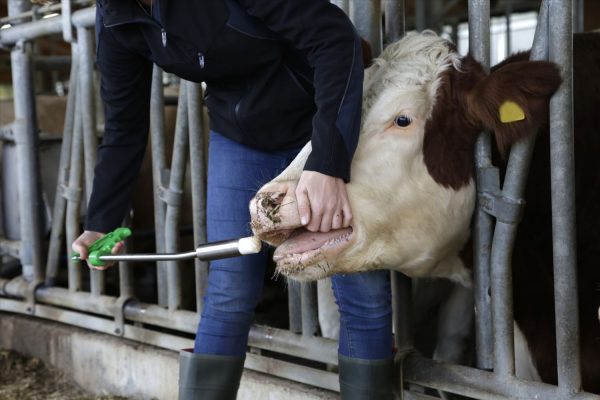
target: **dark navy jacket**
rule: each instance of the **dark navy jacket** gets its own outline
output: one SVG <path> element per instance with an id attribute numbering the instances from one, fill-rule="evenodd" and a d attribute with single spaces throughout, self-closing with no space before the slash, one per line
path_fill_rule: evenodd
<path id="1" fill-rule="evenodd" d="M 97 65 L 101 75 L 101 94 L 105 107 L 105 134 L 100 148 L 85 229 L 106 232 L 119 226 L 126 212 L 143 157 L 149 129 L 149 108 L 152 62 L 187 80 L 207 83 L 205 100 L 209 110 L 211 129 L 241 143 L 263 150 L 288 149 L 301 146 L 312 138 L 313 150 L 304 168 L 349 180 L 351 159 L 357 144 L 360 125 L 363 69 L 360 39 L 345 14 L 326 0 L 154 0 L 154 19 L 137 0 L 97 0 Z"/>

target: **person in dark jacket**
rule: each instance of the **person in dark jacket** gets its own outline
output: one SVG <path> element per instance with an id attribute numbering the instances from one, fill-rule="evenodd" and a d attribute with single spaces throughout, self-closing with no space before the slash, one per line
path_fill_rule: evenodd
<path id="1" fill-rule="evenodd" d="M 210 242 L 249 235 L 248 203 L 258 188 L 285 168 L 308 140 L 312 140 L 312 150 L 298 184 L 299 212 L 308 231 L 325 231 L 350 226 L 352 215 L 345 188 L 350 178 L 350 165 L 359 135 L 362 98 L 363 67 L 360 38 L 344 13 L 326 0 L 213 0 L 209 1 L 145 0 L 97 0 L 97 65 L 101 75 L 101 94 L 105 108 L 105 133 L 100 149 L 84 232 L 73 244 L 73 249 L 87 258 L 87 245 L 120 225 L 128 209 L 133 185 L 140 169 L 149 130 L 149 101 L 153 63 L 186 80 L 207 83 L 205 99 L 210 115 L 210 128 L 207 194 L 207 237 Z M 180 399 L 235 399 L 241 376 L 254 309 L 260 299 L 267 254 L 261 254 L 211 262 L 207 290 L 193 353 L 182 352 L 180 367 Z M 392 368 L 391 295 L 388 272 L 379 271 L 332 278 L 341 315 L 340 354 L 341 393 L 344 399 L 391 399 Z"/>

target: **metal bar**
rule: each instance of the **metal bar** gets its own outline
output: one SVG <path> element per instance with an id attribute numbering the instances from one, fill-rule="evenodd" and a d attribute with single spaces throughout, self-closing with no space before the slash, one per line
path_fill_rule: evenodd
<path id="1" fill-rule="evenodd" d="M 492 345 L 493 341 L 491 311 L 491 300 L 489 295 L 490 279 L 489 263 L 492 238 L 492 217 L 486 213 L 478 205 L 474 223 L 474 249 L 475 311 L 477 316 L 476 327 L 477 367 L 491 370 L 493 357 Z M 469 42 L 470 50 L 473 54 L 485 67 L 489 68 L 489 1 L 469 1 Z M 489 133 L 485 132 L 480 135 L 476 144 L 475 156 L 477 168 L 481 170 L 491 167 L 491 139 Z"/>
<path id="2" fill-rule="evenodd" d="M 164 115 L 164 98 L 162 78 L 162 70 L 158 66 L 154 65 L 152 80 L 150 107 L 150 125 L 152 166 L 155 238 L 156 252 L 161 253 L 166 252 L 165 243 L 165 213 L 166 207 L 164 202 L 160 198 L 160 190 L 163 185 L 163 173 L 166 169 L 165 140 Z M 157 271 L 157 282 L 158 304 L 162 306 L 167 306 L 167 269 L 164 262 L 158 262 L 156 267 Z"/>
<path id="3" fill-rule="evenodd" d="M 288 297 L 288 303 L 289 325 L 289 330 L 294 333 L 302 333 L 302 315 L 300 282 L 289 280 L 287 281 Z"/>
<path id="4" fill-rule="evenodd" d="M 135 289 L 133 275 L 133 271 L 130 264 L 127 262 L 119 262 L 119 292 L 120 296 L 126 298 L 135 296 Z M 128 251 L 127 250 L 129 246 L 126 240 L 125 242 L 124 251 Z"/>
<path id="5" fill-rule="evenodd" d="M 412 315 L 413 304 L 412 299 L 412 280 L 405 275 L 396 271 L 392 271 L 391 276 L 393 307 L 394 318 L 393 316 L 395 346 L 400 354 L 405 353 L 414 348 L 413 322 Z"/>
<path id="6" fill-rule="evenodd" d="M 99 257 L 101 261 L 109 262 L 112 261 L 127 261 L 132 262 L 155 261 L 178 261 L 196 259 L 198 255 L 195 250 L 190 252 L 158 254 L 128 254 L 108 255 Z M 202 258 L 209 259 L 235 257 L 240 255 L 236 247 L 235 252 L 232 248 L 231 253 L 219 253 L 219 256 L 216 257 L 206 256 Z"/>
<path id="7" fill-rule="evenodd" d="M 82 114 L 83 144 L 84 161 L 85 203 L 89 202 L 90 195 L 91 196 L 98 143 L 97 138 L 94 102 L 93 69 L 93 54 L 92 33 L 89 29 L 82 27 L 77 28 L 78 45 L 79 43 L 78 56 L 80 65 L 79 76 L 79 84 L 78 88 L 80 95 L 78 103 Z M 100 270 L 90 270 L 90 288 L 92 295 L 97 296 L 105 292 L 105 272 Z"/>
<path id="8" fill-rule="evenodd" d="M 428 28 L 427 19 L 427 14 L 428 10 L 427 9 L 429 4 L 427 4 L 429 0 L 419 0 L 415 2 L 415 29 L 420 32 Z"/>
<path id="9" fill-rule="evenodd" d="M 404 34 L 406 29 L 405 14 L 405 0 L 385 0 L 384 8 L 385 32 L 384 36 L 386 43 L 391 43 L 400 39 Z"/>
<path id="10" fill-rule="evenodd" d="M 76 239 L 80 232 L 79 223 L 79 217 L 81 197 L 81 185 L 83 162 L 83 126 L 81 111 L 77 101 L 82 94 L 77 90 L 72 140 L 68 186 L 65 191 L 67 202 L 65 227 L 67 254 L 69 254 L 71 243 Z M 73 260 L 69 260 L 68 273 L 68 283 L 70 291 L 75 292 L 80 291 L 82 287 L 82 282 L 81 267 L 80 263 Z M 76 57 L 79 50 L 77 45 L 73 43 L 72 48 L 73 56 Z"/>
<path id="11" fill-rule="evenodd" d="M 70 155 L 73 138 L 75 107 L 78 83 L 78 67 L 79 65 L 77 57 L 72 57 L 72 61 L 70 74 L 71 80 L 70 89 L 68 94 L 63 132 L 60 158 L 58 170 L 57 187 L 55 196 L 49 247 L 46 268 L 46 276 L 45 281 L 47 286 L 53 286 L 58 273 L 58 268 L 60 252 L 64 238 L 65 218 L 67 203 L 62 194 L 64 189 L 68 184 L 68 179 L 70 160 Z"/>
<path id="12" fill-rule="evenodd" d="M 62 27 L 63 39 L 66 42 L 70 43 L 73 39 L 73 34 L 71 20 L 71 15 L 72 11 L 71 6 L 71 0 L 61 0 Z"/>
<path id="13" fill-rule="evenodd" d="M 21 250 L 20 257 L 25 278 L 31 281 L 38 282 L 42 281 L 44 273 L 42 251 L 41 212 L 43 208 L 40 191 L 41 183 L 39 163 L 39 143 L 37 131 L 37 118 L 32 75 L 32 68 L 31 57 L 26 43 L 21 42 L 11 50 L 11 66 L 15 121 L 13 125 L 17 155 L 17 167 L 19 179 L 19 201 Z"/>
<path id="14" fill-rule="evenodd" d="M 87 204 L 91 195 L 94 174 L 94 170 L 96 163 L 96 154 L 98 145 L 94 101 L 93 68 L 93 35 L 91 30 L 80 26 L 77 30 L 78 41 L 79 47 L 78 56 L 80 64 L 79 75 L 79 88 L 81 95 L 78 103 L 84 116 L 83 121 L 84 142 L 85 188 L 86 193 L 85 198 Z"/>
<path id="15" fill-rule="evenodd" d="M 245 360 L 244 367 L 274 376 L 287 377 L 292 378 L 294 381 L 327 389 L 333 391 L 339 391 L 339 382 L 337 373 L 322 371 L 292 363 L 271 358 L 248 353 Z"/>
<path id="16" fill-rule="evenodd" d="M 412 280 L 407 276 L 396 271 L 391 271 L 390 279 L 392 292 L 393 316 L 393 325 L 395 345 L 400 354 L 407 352 L 414 347 L 412 308 Z M 397 29 L 394 31 L 390 31 L 390 35 L 385 34 L 389 41 L 397 40 L 405 34 L 406 27 L 405 18 L 405 4 L 404 0 L 386 0 L 386 32 L 390 29 Z M 394 27 L 389 26 L 393 23 Z"/>
<path id="17" fill-rule="evenodd" d="M 381 5 L 380 0 L 368 0 L 357 4 L 354 2 L 350 2 L 350 17 L 361 36 L 369 42 L 374 57 L 377 56 L 382 52 L 382 38 L 381 15 Z"/>
<path id="18" fill-rule="evenodd" d="M 584 15 L 585 7 L 584 0 L 572 0 L 573 10 L 573 33 L 579 33 L 585 31 L 585 23 L 584 25 L 585 20 Z"/>
<path id="19" fill-rule="evenodd" d="M 489 0 L 469 0 L 468 8 L 469 20 L 469 50 L 479 62 L 483 64 L 485 69 L 489 70 L 490 60 L 490 7 Z"/>
<path id="20" fill-rule="evenodd" d="M 337 354 L 337 341 L 329 339 L 294 334 L 288 331 L 270 327 L 258 325 L 253 325 L 250 330 L 249 337 L 249 346 L 270 350 L 281 353 L 293 355 L 305 359 L 312 360 L 333 365 L 338 365 Z"/>
<path id="21" fill-rule="evenodd" d="M 53 13 L 61 10 L 63 4 L 52 4 L 38 7 L 34 10 L 16 13 L 12 15 L 5 17 L 0 18 L 0 26 L 11 22 L 12 21 L 28 18 L 32 18 L 36 15 L 41 15 L 47 13 Z M 87 5 L 92 2 L 89 0 L 72 0 L 72 5 Z"/>
<path id="22" fill-rule="evenodd" d="M 135 290 L 133 272 L 132 267 L 128 261 L 123 261 L 118 263 L 119 279 L 119 296 L 124 299 L 133 298 L 135 294 Z M 123 252 L 127 254 L 131 248 L 130 244 L 132 243 L 127 238 L 124 242 Z M 131 227 L 131 215 L 126 215 L 123 222 L 122 226 Z"/>
<path id="23" fill-rule="evenodd" d="M 43 68 L 57 68 L 66 67 L 70 66 L 72 62 L 72 58 L 70 55 L 66 56 L 60 55 L 37 55 L 33 54 L 33 62 L 36 69 Z"/>
<path id="24" fill-rule="evenodd" d="M 249 346 L 264 349 L 333 365 L 337 365 L 337 345 L 336 341 L 328 339 L 298 335 L 285 330 L 258 325 L 253 325 L 250 330 L 249 337 Z M 199 320 L 199 314 L 190 311 L 180 310 L 172 312 L 158 306 L 134 302 L 129 302 L 124 308 L 126 319 L 151 325 L 166 326 L 189 333 L 195 333 Z"/>
<path id="25" fill-rule="evenodd" d="M 183 183 L 185 175 L 185 167 L 188 142 L 187 90 L 186 87 L 188 83 L 182 80 L 180 84 L 180 90 L 172 158 L 168 191 L 173 194 L 180 195 L 183 191 Z M 178 232 L 180 211 L 181 207 L 180 204 L 167 203 L 165 218 L 165 248 L 167 252 L 178 252 L 179 240 Z M 169 261 L 167 265 L 169 266 L 167 273 L 168 297 L 168 305 L 170 312 L 180 308 L 182 303 L 181 280 L 181 276 L 180 267 L 176 261 Z"/>
<path id="26" fill-rule="evenodd" d="M 479 203 L 475 212 L 473 232 L 474 260 L 475 308 L 476 320 L 475 324 L 476 334 L 476 363 L 478 368 L 491 370 L 493 361 L 493 337 L 492 332 L 491 301 L 489 294 L 490 284 L 490 254 L 492 239 L 492 217 L 483 210 Z M 490 36 L 490 9 L 489 0 L 470 0 L 468 4 L 469 22 L 469 45 L 470 51 L 477 60 L 483 64 L 485 68 L 489 70 Z M 487 131 L 479 135 L 476 145 L 475 154 L 476 165 L 478 172 L 478 190 L 480 190 L 481 182 L 479 178 L 483 170 L 491 167 L 491 137 Z"/>
<path id="27" fill-rule="evenodd" d="M 205 138 L 202 122 L 202 116 L 203 110 L 201 92 L 201 85 L 190 83 L 188 86 L 188 107 L 189 129 L 190 167 L 192 195 L 192 210 L 194 238 L 194 243 L 204 243 L 207 241 L 206 234 L 206 193 L 204 137 Z M 195 271 L 196 309 L 200 314 L 204 305 L 204 296 L 207 283 L 208 273 L 208 262 L 196 258 L 195 263 Z"/>
<path id="28" fill-rule="evenodd" d="M 104 295 L 94 296 L 87 292 L 80 291 L 75 292 L 59 287 L 40 287 L 35 294 L 37 302 L 64 308 L 69 308 L 80 311 L 97 314 L 109 317 L 114 315 L 115 309 L 118 298 Z"/>
<path id="29" fill-rule="evenodd" d="M 7 3 L 6 2 L 9 16 L 17 18 L 24 12 L 31 9 L 31 5 L 30 1 L 22 0 L 9 0 Z"/>
<path id="30" fill-rule="evenodd" d="M 319 324 L 318 319 L 317 287 L 316 282 L 301 282 L 301 311 L 302 331 L 302 335 L 310 337 L 315 335 L 318 329 Z"/>
<path id="31" fill-rule="evenodd" d="M 514 375 L 515 371 L 514 336 L 512 286 L 512 272 L 511 263 L 513 248 L 517 232 L 518 222 L 510 222 L 498 220 L 496 223 L 491 255 L 492 309 L 494 336 L 494 352 L 495 356 L 494 371 L 501 375 Z M 523 197 L 535 140 L 535 131 L 530 137 L 513 146 L 509 159 L 502 192 L 502 197 L 516 202 Z M 548 15 L 547 2 L 541 5 L 531 57 L 539 60 L 547 54 Z"/>
<path id="32" fill-rule="evenodd" d="M 512 277 L 511 261 L 517 225 L 497 221 L 494 234 L 491 255 L 491 284 L 492 318 L 494 334 L 494 372 L 503 377 L 515 374 L 515 366 L 513 316 Z"/>
<path id="33" fill-rule="evenodd" d="M 454 393 L 472 398 L 491 400 L 539 399 L 548 400 L 600 400 L 600 396 L 581 392 L 577 393 L 573 392 L 567 393 L 559 390 L 556 386 L 539 382 L 524 381 L 513 377 L 500 379 L 493 373 L 463 366 L 443 364 L 435 361 L 415 356 L 410 356 L 403 361 L 405 380 L 412 383 Z"/>
<path id="34" fill-rule="evenodd" d="M 581 369 L 580 364 L 577 265 L 575 215 L 575 199 L 573 105 L 572 32 L 571 0 L 549 0 L 549 36 L 549 59 L 559 65 L 562 73 L 563 83 L 550 101 L 550 142 L 552 217 L 554 283 L 558 377 L 559 386 L 565 394 L 581 390 Z"/>
<path id="35" fill-rule="evenodd" d="M 9 46 L 16 44 L 20 40 L 25 41 L 35 39 L 42 36 L 46 36 L 54 34 L 58 34 L 62 32 L 62 18 L 56 17 L 42 19 L 24 24 L 16 25 L 9 28 L 0 30 L 0 45 Z M 90 7 L 76 11 L 72 15 L 72 22 L 75 27 L 93 27 L 95 23 L 95 7 Z"/>
<path id="36" fill-rule="evenodd" d="M 507 0 L 505 6 L 505 12 L 506 34 L 506 53 L 507 57 L 511 54 L 512 50 L 511 26 L 512 6 L 512 0 Z"/>

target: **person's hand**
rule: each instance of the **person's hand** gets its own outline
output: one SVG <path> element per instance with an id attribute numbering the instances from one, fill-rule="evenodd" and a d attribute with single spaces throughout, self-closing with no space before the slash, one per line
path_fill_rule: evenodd
<path id="1" fill-rule="evenodd" d="M 315 171 L 303 171 L 298 182 L 295 193 L 297 200 L 298 209 L 302 223 L 309 231 L 316 232 L 316 231 L 327 232 L 332 229 L 338 229 L 350 226 L 352 219 L 352 213 L 346 190 L 344 181 L 340 178 L 325 175 Z"/>
<path id="2" fill-rule="evenodd" d="M 95 266 L 89 263 L 88 260 L 89 253 L 88 248 L 92 243 L 106 235 L 104 233 L 85 230 L 72 244 L 72 250 L 80 254 L 80 259 L 86 261 L 89 268 L 99 270 L 104 270 L 114 265 L 114 262 L 107 263 L 103 266 Z M 114 254 L 120 253 L 124 245 L 122 241 L 116 244 L 113 248 L 111 253 Z"/>

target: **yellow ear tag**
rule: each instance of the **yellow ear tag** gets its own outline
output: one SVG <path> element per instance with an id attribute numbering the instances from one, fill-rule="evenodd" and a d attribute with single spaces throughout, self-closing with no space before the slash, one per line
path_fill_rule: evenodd
<path id="1" fill-rule="evenodd" d="M 500 107 L 499 111 L 500 113 L 500 119 L 502 123 L 508 123 L 513 122 L 520 121 L 525 119 L 525 115 L 523 109 L 516 103 L 512 101 L 505 101 Z"/>

